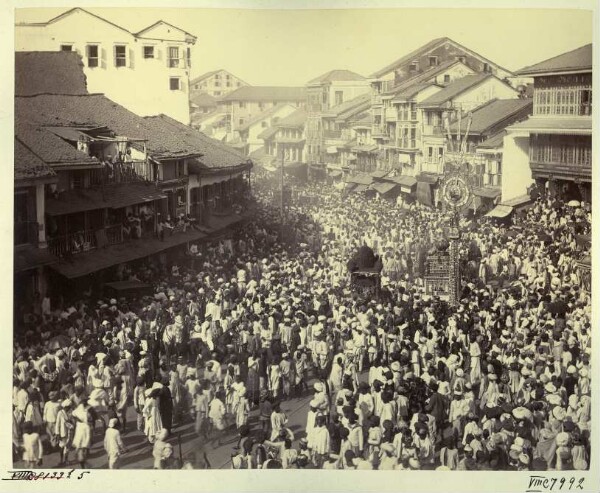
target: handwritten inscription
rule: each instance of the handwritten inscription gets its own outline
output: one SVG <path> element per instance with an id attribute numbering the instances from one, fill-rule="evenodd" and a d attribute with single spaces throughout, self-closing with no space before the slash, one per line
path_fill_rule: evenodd
<path id="1" fill-rule="evenodd" d="M 54 471 L 48 472 L 37 470 L 21 470 L 7 471 L 8 477 L 3 477 L 2 480 L 9 481 L 27 481 L 50 480 L 60 480 L 64 479 L 71 480 L 81 480 L 87 475 L 91 474 L 91 471 L 81 471 L 77 472 L 73 469 L 67 472 L 61 471 Z"/>
<path id="2" fill-rule="evenodd" d="M 527 488 L 526 493 L 541 493 L 545 491 L 570 491 L 583 490 L 585 478 L 569 477 L 549 477 L 538 475 L 532 475 L 529 479 L 528 490 Z"/>

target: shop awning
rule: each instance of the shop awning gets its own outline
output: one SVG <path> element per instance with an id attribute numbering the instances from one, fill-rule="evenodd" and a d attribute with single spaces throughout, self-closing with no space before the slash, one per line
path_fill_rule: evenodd
<path id="1" fill-rule="evenodd" d="M 353 189 L 358 185 L 354 183 L 345 183 L 345 189 L 344 187 L 345 192 L 349 192 L 353 191 Z"/>
<path id="2" fill-rule="evenodd" d="M 502 202 L 501 206 L 502 205 L 510 206 L 515 208 L 524 207 L 534 202 L 528 194 L 524 194 Z"/>
<path id="3" fill-rule="evenodd" d="M 400 186 L 402 191 L 406 193 L 412 193 L 413 189 L 417 183 L 417 179 L 412 176 L 401 175 L 394 177 L 387 177 L 386 180 L 392 181 Z"/>
<path id="4" fill-rule="evenodd" d="M 389 171 L 382 170 L 378 170 L 370 173 L 370 177 L 371 176 L 375 178 L 382 178 L 388 175 L 389 173 Z"/>
<path id="5" fill-rule="evenodd" d="M 35 268 L 53 264 L 58 262 L 58 258 L 53 255 L 46 249 L 41 249 L 31 245 L 17 246 L 14 251 L 14 272 L 20 272 Z"/>
<path id="6" fill-rule="evenodd" d="M 392 192 L 398 188 L 398 185 L 394 183 L 375 183 L 371 185 L 371 188 L 381 195 L 384 195 Z"/>
<path id="7" fill-rule="evenodd" d="M 342 174 L 342 172 L 338 170 L 334 170 L 329 172 L 329 176 L 335 178 L 340 177 Z"/>
<path id="8" fill-rule="evenodd" d="M 353 146 L 352 149 L 353 152 L 361 153 L 367 153 L 376 151 L 379 147 L 376 145 L 366 145 L 364 146 Z"/>
<path id="9" fill-rule="evenodd" d="M 369 187 L 368 185 L 358 184 L 352 191 L 352 192 L 359 193 L 367 191 Z"/>
<path id="10" fill-rule="evenodd" d="M 503 218 L 504 218 L 508 216 L 512 213 L 513 209 L 513 207 L 505 205 L 498 205 L 484 216 L 488 217 Z"/>
<path id="11" fill-rule="evenodd" d="M 335 154 L 339 151 L 338 150 L 337 146 L 329 146 L 328 148 L 327 146 L 326 152 L 329 154 Z"/>
<path id="12" fill-rule="evenodd" d="M 106 208 L 120 208 L 166 198 L 166 195 L 153 184 L 143 183 L 129 183 L 126 184 L 107 186 L 103 190 L 99 189 L 91 189 L 71 190 L 61 193 L 58 199 L 50 198 L 46 199 L 46 213 L 49 215 L 61 215 Z"/>
<path id="13" fill-rule="evenodd" d="M 485 188 L 477 188 L 473 189 L 473 194 L 480 197 L 494 199 L 500 196 L 501 194 L 501 189 L 499 188 L 483 187 Z"/>

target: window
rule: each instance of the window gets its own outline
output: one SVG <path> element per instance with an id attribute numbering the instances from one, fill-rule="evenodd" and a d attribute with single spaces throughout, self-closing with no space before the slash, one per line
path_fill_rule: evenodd
<path id="1" fill-rule="evenodd" d="M 144 46 L 143 49 L 143 55 L 144 59 L 153 59 L 155 58 L 154 51 L 154 46 Z"/>
<path id="2" fill-rule="evenodd" d="M 180 84 L 180 78 L 176 77 L 172 77 L 169 79 L 170 85 L 170 90 L 172 91 L 176 91 L 181 89 Z"/>
<path id="3" fill-rule="evenodd" d="M 243 125 L 245 121 L 245 119 L 244 118 L 240 118 L 239 121 L 239 125 Z"/>
<path id="4" fill-rule="evenodd" d="M 239 82 L 237 82 L 237 86 L 238 88 L 241 87 L 241 83 Z"/>
<path id="5" fill-rule="evenodd" d="M 183 160 L 177 160 L 176 163 L 176 175 L 177 177 L 181 177 L 185 176 L 185 161 Z"/>
<path id="6" fill-rule="evenodd" d="M 221 79 L 220 78 L 220 74 L 215 74 L 214 78 L 217 80 Z"/>
<path id="7" fill-rule="evenodd" d="M 195 84 L 194 87 L 195 90 L 198 90 L 199 89 L 199 85 L 197 84 Z"/>
<path id="8" fill-rule="evenodd" d="M 221 91 L 215 91 L 212 93 L 216 96 L 220 96 L 221 95 Z"/>
<path id="9" fill-rule="evenodd" d="M 429 66 L 432 67 L 439 65 L 438 64 L 438 57 L 436 56 L 429 56 Z"/>
<path id="10" fill-rule="evenodd" d="M 71 44 L 61 44 L 60 47 L 60 51 L 67 52 L 73 51 L 73 45 Z"/>
<path id="11" fill-rule="evenodd" d="M 214 87 L 220 87 L 220 83 L 219 81 L 215 81 L 214 83 Z"/>
<path id="12" fill-rule="evenodd" d="M 484 63 L 483 66 L 483 71 L 486 72 L 491 72 L 491 68 L 488 63 Z"/>
<path id="13" fill-rule="evenodd" d="M 231 84 L 228 80 L 226 83 L 226 87 L 231 87 Z"/>
<path id="14" fill-rule="evenodd" d="M 449 83 L 451 79 L 450 75 L 449 74 L 445 74 L 444 77 L 444 83 Z"/>
<path id="15" fill-rule="evenodd" d="M 462 63 L 465 63 L 466 61 L 466 57 L 464 56 L 457 56 L 456 59 Z"/>
<path id="16" fill-rule="evenodd" d="M 343 103 L 343 91 L 335 91 L 335 105 L 339 105 Z"/>
<path id="17" fill-rule="evenodd" d="M 230 75 L 228 74 L 226 74 L 226 79 L 229 80 L 230 79 Z"/>
<path id="18" fill-rule="evenodd" d="M 245 102 L 241 101 L 238 104 L 240 109 L 241 108 L 245 108 L 246 106 Z"/>
<path id="19" fill-rule="evenodd" d="M 264 122 L 261 122 L 261 127 L 263 128 L 267 128 L 268 125 L 266 121 L 262 121 Z"/>
<path id="20" fill-rule="evenodd" d="M 566 76 L 542 77 L 536 78 L 534 89 L 534 115 L 558 115 L 591 116 L 591 75 L 564 75 Z"/>
<path id="21" fill-rule="evenodd" d="M 187 66 L 188 68 L 191 67 L 191 51 L 190 47 L 187 47 L 186 52 L 186 56 Z"/>
<path id="22" fill-rule="evenodd" d="M 99 46 L 97 45 L 87 45 L 86 49 L 87 55 L 87 61 L 88 67 L 98 67 L 99 65 Z"/>
<path id="23" fill-rule="evenodd" d="M 417 61 L 413 61 L 409 66 L 409 72 L 413 73 L 414 72 L 418 71 L 419 62 Z"/>
<path id="24" fill-rule="evenodd" d="M 168 67 L 171 68 L 176 68 L 180 66 L 179 63 L 180 63 L 179 56 L 179 47 L 174 46 L 176 47 L 169 47 L 168 50 Z"/>
<path id="25" fill-rule="evenodd" d="M 115 45 L 115 52 L 114 50 L 115 58 L 115 66 L 118 67 L 126 67 L 127 65 L 127 49 L 125 45 Z"/>

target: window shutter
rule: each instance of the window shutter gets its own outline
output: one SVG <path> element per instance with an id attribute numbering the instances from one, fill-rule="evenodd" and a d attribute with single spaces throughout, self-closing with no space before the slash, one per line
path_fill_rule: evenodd
<path id="1" fill-rule="evenodd" d="M 162 58 L 162 50 L 157 47 L 155 49 L 155 55 L 156 59 L 160 61 Z"/>
<path id="2" fill-rule="evenodd" d="M 99 55 L 101 59 L 100 62 L 101 67 L 104 69 L 108 68 L 107 67 L 107 56 L 106 49 L 104 48 L 99 48 Z"/>
<path id="3" fill-rule="evenodd" d="M 180 81 L 180 90 L 184 92 L 187 90 L 187 85 L 184 81 L 183 79 L 179 79 Z"/>
<path id="4" fill-rule="evenodd" d="M 113 46 L 113 64 L 116 68 L 117 66 L 117 55 L 116 46 Z"/>
<path id="5" fill-rule="evenodd" d="M 136 68 L 135 67 L 135 61 L 134 59 L 135 53 L 134 49 L 130 49 L 128 50 L 129 62 L 129 67 L 132 69 Z"/>

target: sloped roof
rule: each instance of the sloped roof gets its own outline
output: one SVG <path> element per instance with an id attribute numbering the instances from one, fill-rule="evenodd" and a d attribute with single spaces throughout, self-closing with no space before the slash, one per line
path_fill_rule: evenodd
<path id="1" fill-rule="evenodd" d="M 135 33 L 117 24 L 87 10 L 80 7 L 75 7 L 64 12 L 52 18 L 45 22 L 28 23 L 26 22 L 17 23 L 17 25 L 44 26 L 54 23 L 64 18 L 77 12 L 82 12 L 106 23 L 135 37 L 143 37 L 140 35 L 144 32 L 161 23 L 168 25 L 183 32 L 195 40 L 198 38 L 178 27 L 161 20 L 160 20 L 145 28 L 137 33 Z"/>
<path id="2" fill-rule="evenodd" d="M 507 125 L 526 115 L 531 113 L 533 108 L 533 101 L 529 99 L 494 99 L 472 111 L 472 120 L 469 130 L 470 134 L 485 134 L 487 130 L 503 122 Z M 467 117 L 461 119 L 460 129 L 463 136 L 468 124 Z M 451 124 L 450 128 L 451 132 L 456 133 L 458 129 L 458 120 Z"/>
<path id="3" fill-rule="evenodd" d="M 559 133 L 579 135 L 587 135 L 592 133 L 592 118 L 573 117 L 571 118 L 558 116 L 560 117 L 531 117 L 524 121 L 512 125 L 507 129 L 512 130 L 523 130 L 531 132 L 555 133 Z"/>
<path id="4" fill-rule="evenodd" d="M 168 127 L 191 147 L 196 146 L 200 150 L 202 155 L 197 159 L 208 169 L 236 167 L 241 164 L 245 164 L 245 159 L 243 155 L 228 145 L 191 128 L 166 115 L 162 114 L 161 115 L 145 117 L 144 119 L 150 121 L 159 122 L 165 126 L 166 131 Z"/>
<path id="5" fill-rule="evenodd" d="M 257 138 L 264 140 L 270 139 L 271 138 L 276 135 L 278 131 L 278 127 L 268 127 L 257 136 Z"/>
<path id="6" fill-rule="evenodd" d="M 289 101 L 291 102 L 302 101 L 306 99 L 306 89 L 302 87 L 263 86 L 243 86 L 231 92 L 223 97 L 221 101 L 277 101 L 284 102 Z"/>
<path id="7" fill-rule="evenodd" d="M 491 149 L 502 147 L 504 138 L 507 134 L 506 130 L 502 130 L 488 138 L 477 146 L 478 148 Z"/>
<path id="8" fill-rule="evenodd" d="M 15 96 L 27 96 L 39 94 L 64 94 L 79 95 L 88 94 L 82 59 L 76 52 L 15 52 Z"/>
<path id="9" fill-rule="evenodd" d="M 404 80 L 398 85 L 383 93 L 383 96 L 396 95 L 407 89 L 420 84 L 427 83 L 431 78 L 435 77 L 446 70 L 458 64 L 463 65 L 468 68 L 470 68 L 458 60 L 450 60 L 443 63 L 438 66 L 429 68 L 423 72 Z"/>
<path id="10" fill-rule="evenodd" d="M 43 161 L 30 149 L 22 142 L 17 138 L 15 136 L 14 143 L 14 176 L 15 180 L 22 180 L 36 178 L 44 178 L 57 175 L 54 170 Z"/>
<path id="11" fill-rule="evenodd" d="M 488 73 L 478 73 L 476 74 L 468 75 L 456 80 L 435 94 L 421 102 L 418 106 L 421 107 L 434 107 L 439 106 L 486 80 L 495 76 Z"/>
<path id="12" fill-rule="evenodd" d="M 191 128 L 163 115 L 143 118 L 131 112 L 102 95 L 94 94 L 79 96 L 49 95 L 15 98 L 15 113 L 20 121 L 29 122 L 39 127 L 48 126 L 93 127 L 103 126 L 107 127 L 118 135 L 147 140 L 146 147 L 153 159 L 170 159 L 205 155 L 216 146 L 216 141 Z M 231 161 L 241 162 L 242 156 L 219 142 L 219 146 L 207 159 L 206 166 L 232 166 Z M 67 145 L 63 140 L 54 136 Z"/>
<path id="13" fill-rule="evenodd" d="M 403 89 L 396 93 L 394 97 L 394 101 L 409 101 L 413 98 L 418 95 L 418 93 L 432 86 L 443 87 L 431 82 L 424 82 L 426 83 L 415 84 Z"/>
<path id="14" fill-rule="evenodd" d="M 541 75 L 545 73 L 561 72 L 582 71 L 592 70 L 592 54 L 593 56 L 592 43 L 576 49 L 556 56 L 543 61 L 536 64 L 525 67 L 515 73 L 520 76 L 527 75 Z"/>
<path id="15" fill-rule="evenodd" d="M 438 46 L 444 43 L 450 43 L 464 51 L 484 61 L 509 73 L 511 72 L 488 59 L 476 52 L 447 37 L 440 37 L 432 40 L 400 58 L 390 64 L 375 72 L 370 76 L 373 78 L 378 78 L 394 70 L 398 67 L 412 60 L 421 56 L 434 49 Z"/>
<path id="16" fill-rule="evenodd" d="M 326 111 L 323 116 L 328 117 L 335 117 L 350 116 L 359 111 L 363 111 L 365 107 L 370 107 L 371 101 L 371 94 L 367 92 L 333 107 Z"/>
<path id="17" fill-rule="evenodd" d="M 209 107 L 207 108 L 217 107 L 217 102 L 216 98 L 205 92 L 201 92 L 191 96 L 190 99 L 191 102 L 199 107 Z"/>
<path id="18" fill-rule="evenodd" d="M 284 103 L 280 103 L 258 114 L 257 115 L 238 127 L 238 131 L 244 131 L 248 129 L 253 125 L 265 119 L 272 117 L 276 113 L 287 105 Z"/>
<path id="19" fill-rule="evenodd" d="M 15 128 L 15 135 L 22 145 L 44 162 L 49 165 L 59 165 L 63 166 L 74 165 L 100 165 L 99 161 L 95 158 L 89 156 L 50 131 L 42 127 L 27 123 L 28 122 L 17 121 Z"/>
<path id="20" fill-rule="evenodd" d="M 224 69 L 219 69 L 211 71 L 210 71 L 203 74 L 195 78 L 190 81 L 190 85 L 201 82 L 220 72 L 224 72 L 235 77 L 235 79 L 247 85 L 247 83 L 243 81 L 238 77 Z"/>
<path id="21" fill-rule="evenodd" d="M 300 108 L 276 123 L 276 127 L 284 127 L 289 128 L 302 127 L 305 125 L 307 118 L 307 113 L 304 109 Z"/>
<path id="22" fill-rule="evenodd" d="M 363 116 L 355 121 L 354 124 L 355 127 L 362 126 L 371 126 L 373 123 L 373 117 L 372 113 L 368 112 Z"/>
<path id="23" fill-rule="evenodd" d="M 309 81 L 306 85 L 316 85 L 336 81 L 363 81 L 367 79 L 363 76 L 353 71 L 342 69 L 336 69 L 328 72 L 324 74 Z"/>
<path id="24" fill-rule="evenodd" d="M 138 37 L 143 37 L 142 35 L 146 32 L 161 24 L 163 24 L 172 28 L 176 29 L 181 32 L 194 39 L 194 41 L 198 39 L 197 38 L 196 36 L 178 27 L 163 20 L 159 20 L 134 34 Z"/>

